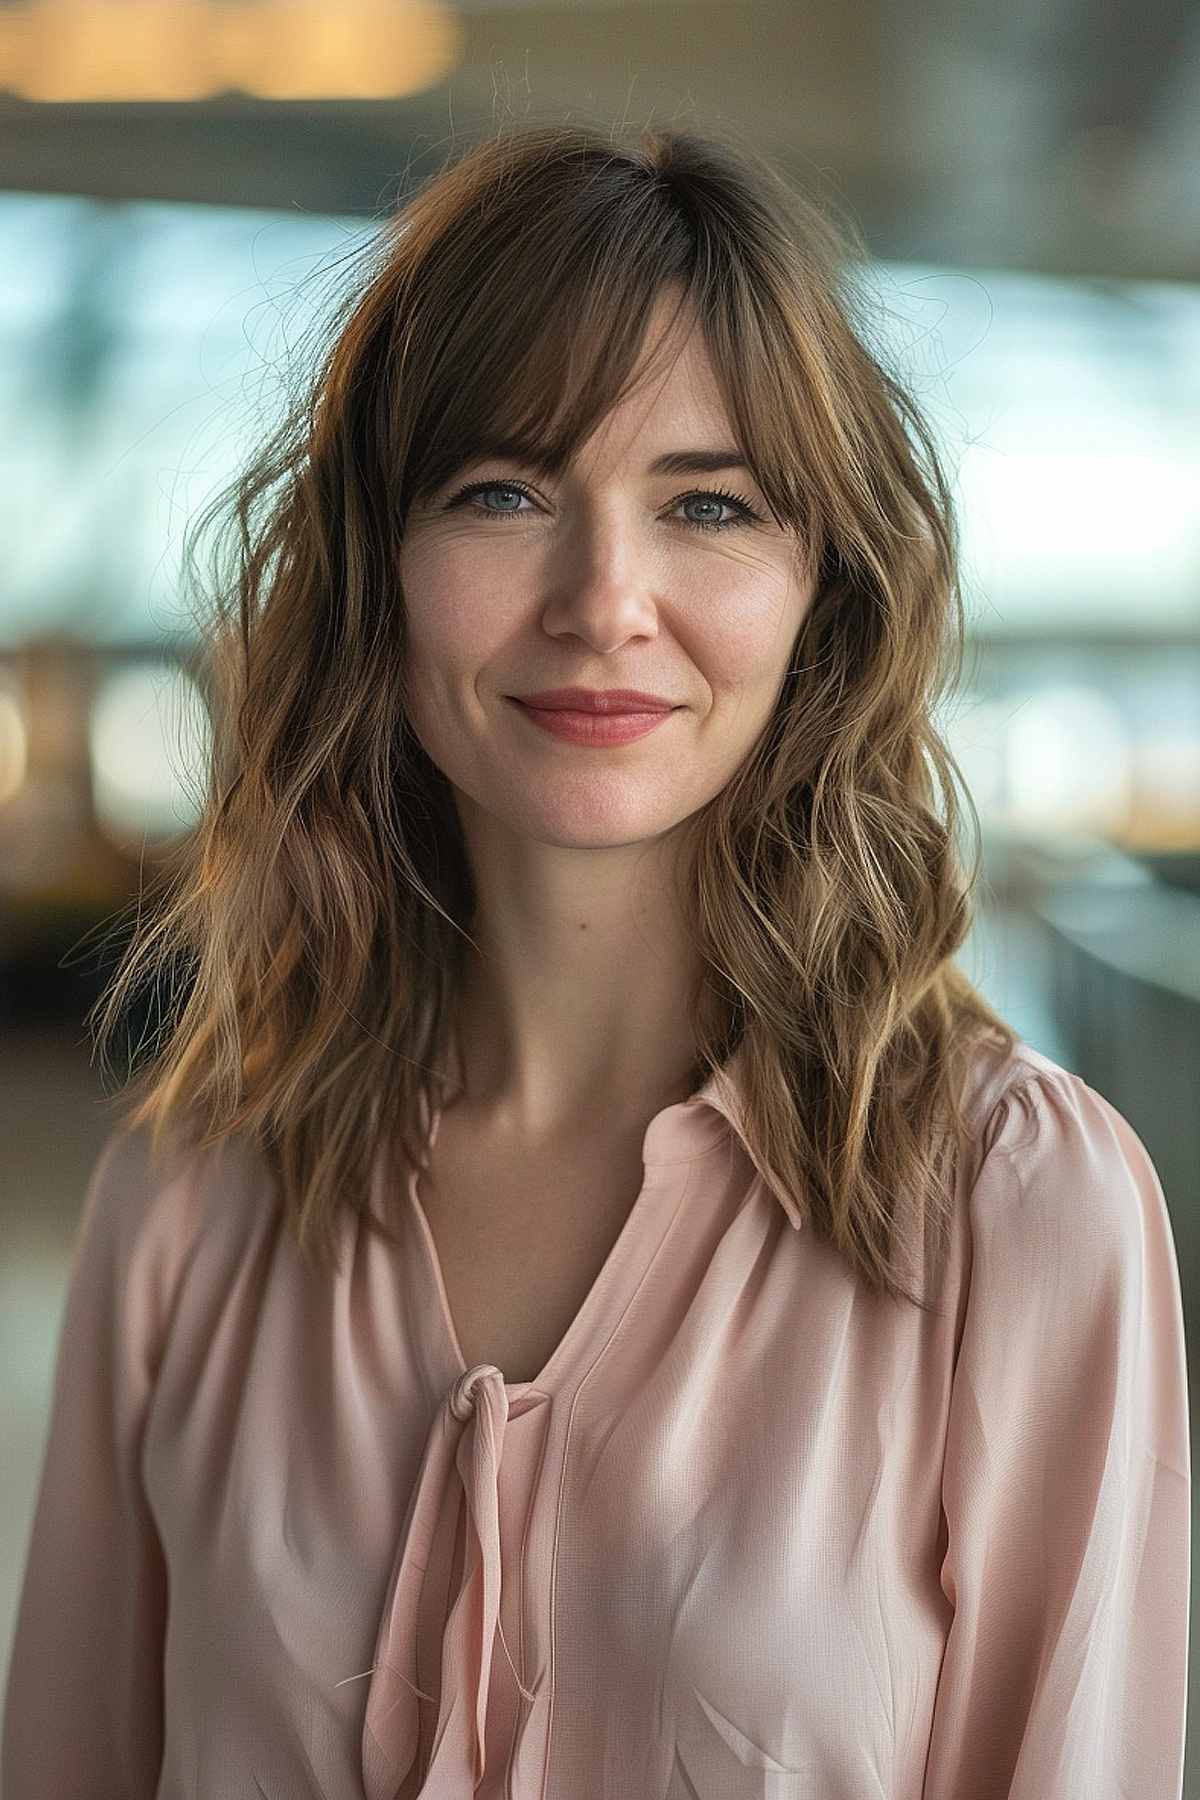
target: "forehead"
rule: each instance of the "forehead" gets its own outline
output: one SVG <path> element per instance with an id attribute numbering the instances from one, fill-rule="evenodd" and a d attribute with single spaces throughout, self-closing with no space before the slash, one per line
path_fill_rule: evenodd
<path id="1" fill-rule="evenodd" d="M 593 474 L 626 461 L 635 461 L 639 472 L 668 476 L 750 466 L 738 441 L 701 328 L 693 324 L 679 325 L 667 336 L 658 317 L 652 317 L 627 393 L 620 397 L 576 449 L 575 464 Z M 553 451 L 542 460 L 535 446 L 486 432 L 479 441 L 479 455 L 518 461 L 553 475 L 561 466 Z"/>
<path id="2" fill-rule="evenodd" d="M 648 332 L 634 372 L 632 388 L 600 423 L 594 437 L 638 434 L 647 439 L 656 435 L 675 440 L 680 426 L 730 430 L 727 408 L 702 330 L 694 325 L 685 332 L 678 329 L 668 338 Z"/>

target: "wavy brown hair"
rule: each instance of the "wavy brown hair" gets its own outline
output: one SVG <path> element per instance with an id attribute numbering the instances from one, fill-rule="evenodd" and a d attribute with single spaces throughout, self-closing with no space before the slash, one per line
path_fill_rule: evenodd
<path id="1" fill-rule="evenodd" d="M 402 1165 L 423 1160 L 420 1098 L 446 1052 L 476 897 L 449 785 L 406 724 L 406 623 L 398 559 L 408 510 L 476 455 L 481 437 L 524 447 L 549 472 L 563 469 L 629 387 L 654 301 L 669 293 L 700 324 L 739 442 L 778 523 L 792 529 L 818 578 L 771 721 L 727 787 L 685 824 L 680 893 L 706 973 L 690 1007 L 697 1083 L 741 1048 L 747 1135 L 823 1235 L 874 1292 L 931 1307 L 908 1283 L 911 1253 L 948 1243 L 953 1148 L 968 1134 L 961 1099 L 969 1055 L 984 1037 L 1011 1050 L 1017 1039 L 952 960 L 968 933 L 979 849 L 969 872 L 958 849 L 957 765 L 933 723 L 934 709 L 962 667 L 963 619 L 953 501 L 930 431 L 911 396 L 867 347 L 859 236 L 758 154 L 692 132 L 551 124 L 500 131 L 441 167 L 371 238 L 367 269 L 284 420 L 188 535 L 220 521 L 235 548 L 214 584 L 194 665 L 213 725 L 206 794 L 197 824 L 165 854 L 114 978 L 93 1011 L 103 1051 L 139 985 L 167 982 L 168 997 L 146 1061 L 117 1097 L 129 1127 L 148 1126 L 156 1157 L 169 1136 L 199 1146 L 244 1133 L 263 1154 L 303 1254 L 337 1268 L 337 1215 L 348 1206 L 393 1239 L 369 1209 L 368 1171 L 382 1150 Z"/>

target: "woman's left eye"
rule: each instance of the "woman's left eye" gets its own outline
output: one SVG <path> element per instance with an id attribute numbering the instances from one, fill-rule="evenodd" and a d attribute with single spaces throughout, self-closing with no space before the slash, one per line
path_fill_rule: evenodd
<path id="1" fill-rule="evenodd" d="M 670 504 L 674 508 L 697 502 L 734 509 L 734 517 L 724 519 L 683 519 L 678 521 L 692 529 L 707 531 L 721 531 L 761 521 L 759 516 L 743 497 L 720 490 L 703 490 L 684 494 Z M 491 493 L 505 493 L 532 500 L 533 496 L 527 488 L 518 482 L 476 481 L 460 489 L 447 504 L 446 511 L 476 496 Z M 529 515 L 512 507 L 497 512 L 489 507 L 474 508 L 498 520 L 524 517 Z"/>

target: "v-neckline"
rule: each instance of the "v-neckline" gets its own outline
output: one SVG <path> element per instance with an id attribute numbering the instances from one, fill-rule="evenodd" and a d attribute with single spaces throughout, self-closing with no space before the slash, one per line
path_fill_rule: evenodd
<path id="1" fill-rule="evenodd" d="M 645 1128 L 642 1147 L 643 1174 L 640 1189 L 586 1295 L 540 1370 L 533 1378 L 518 1382 L 503 1381 L 505 1392 L 513 1402 L 532 1392 L 549 1393 L 574 1369 L 595 1359 L 613 1335 L 687 1191 L 689 1169 L 681 1181 L 672 1170 L 706 1154 L 730 1134 L 729 1120 L 708 1106 L 692 1106 L 691 1099 L 661 1108 Z M 452 1314 L 439 1250 L 417 1188 L 421 1171 L 414 1166 L 408 1171 L 407 1196 L 433 1276 L 442 1339 L 455 1382 L 461 1380 L 472 1368 L 496 1365 L 467 1365 Z M 435 1145 L 443 1107 L 422 1094 L 422 1116 L 429 1150 Z M 665 1200 L 671 1211 L 652 1228 L 651 1221 Z"/>

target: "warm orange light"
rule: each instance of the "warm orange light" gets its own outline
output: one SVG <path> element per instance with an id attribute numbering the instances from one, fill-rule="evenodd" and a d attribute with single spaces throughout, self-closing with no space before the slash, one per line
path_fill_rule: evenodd
<path id="1" fill-rule="evenodd" d="M 433 0 L 241 0 L 240 4 L 210 0 L 36 0 L 0 9 L 0 86 L 32 101 L 194 101 L 232 90 L 279 100 L 400 98 L 426 90 L 444 80 L 460 58 L 464 33 L 459 17 Z"/>
<path id="2" fill-rule="evenodd" d="M 16 794 L 24 781 L 27 763 L 27 736 L 23 711 L 18 695 L 8 684 L 0 685 L 0 805 Z"/>

